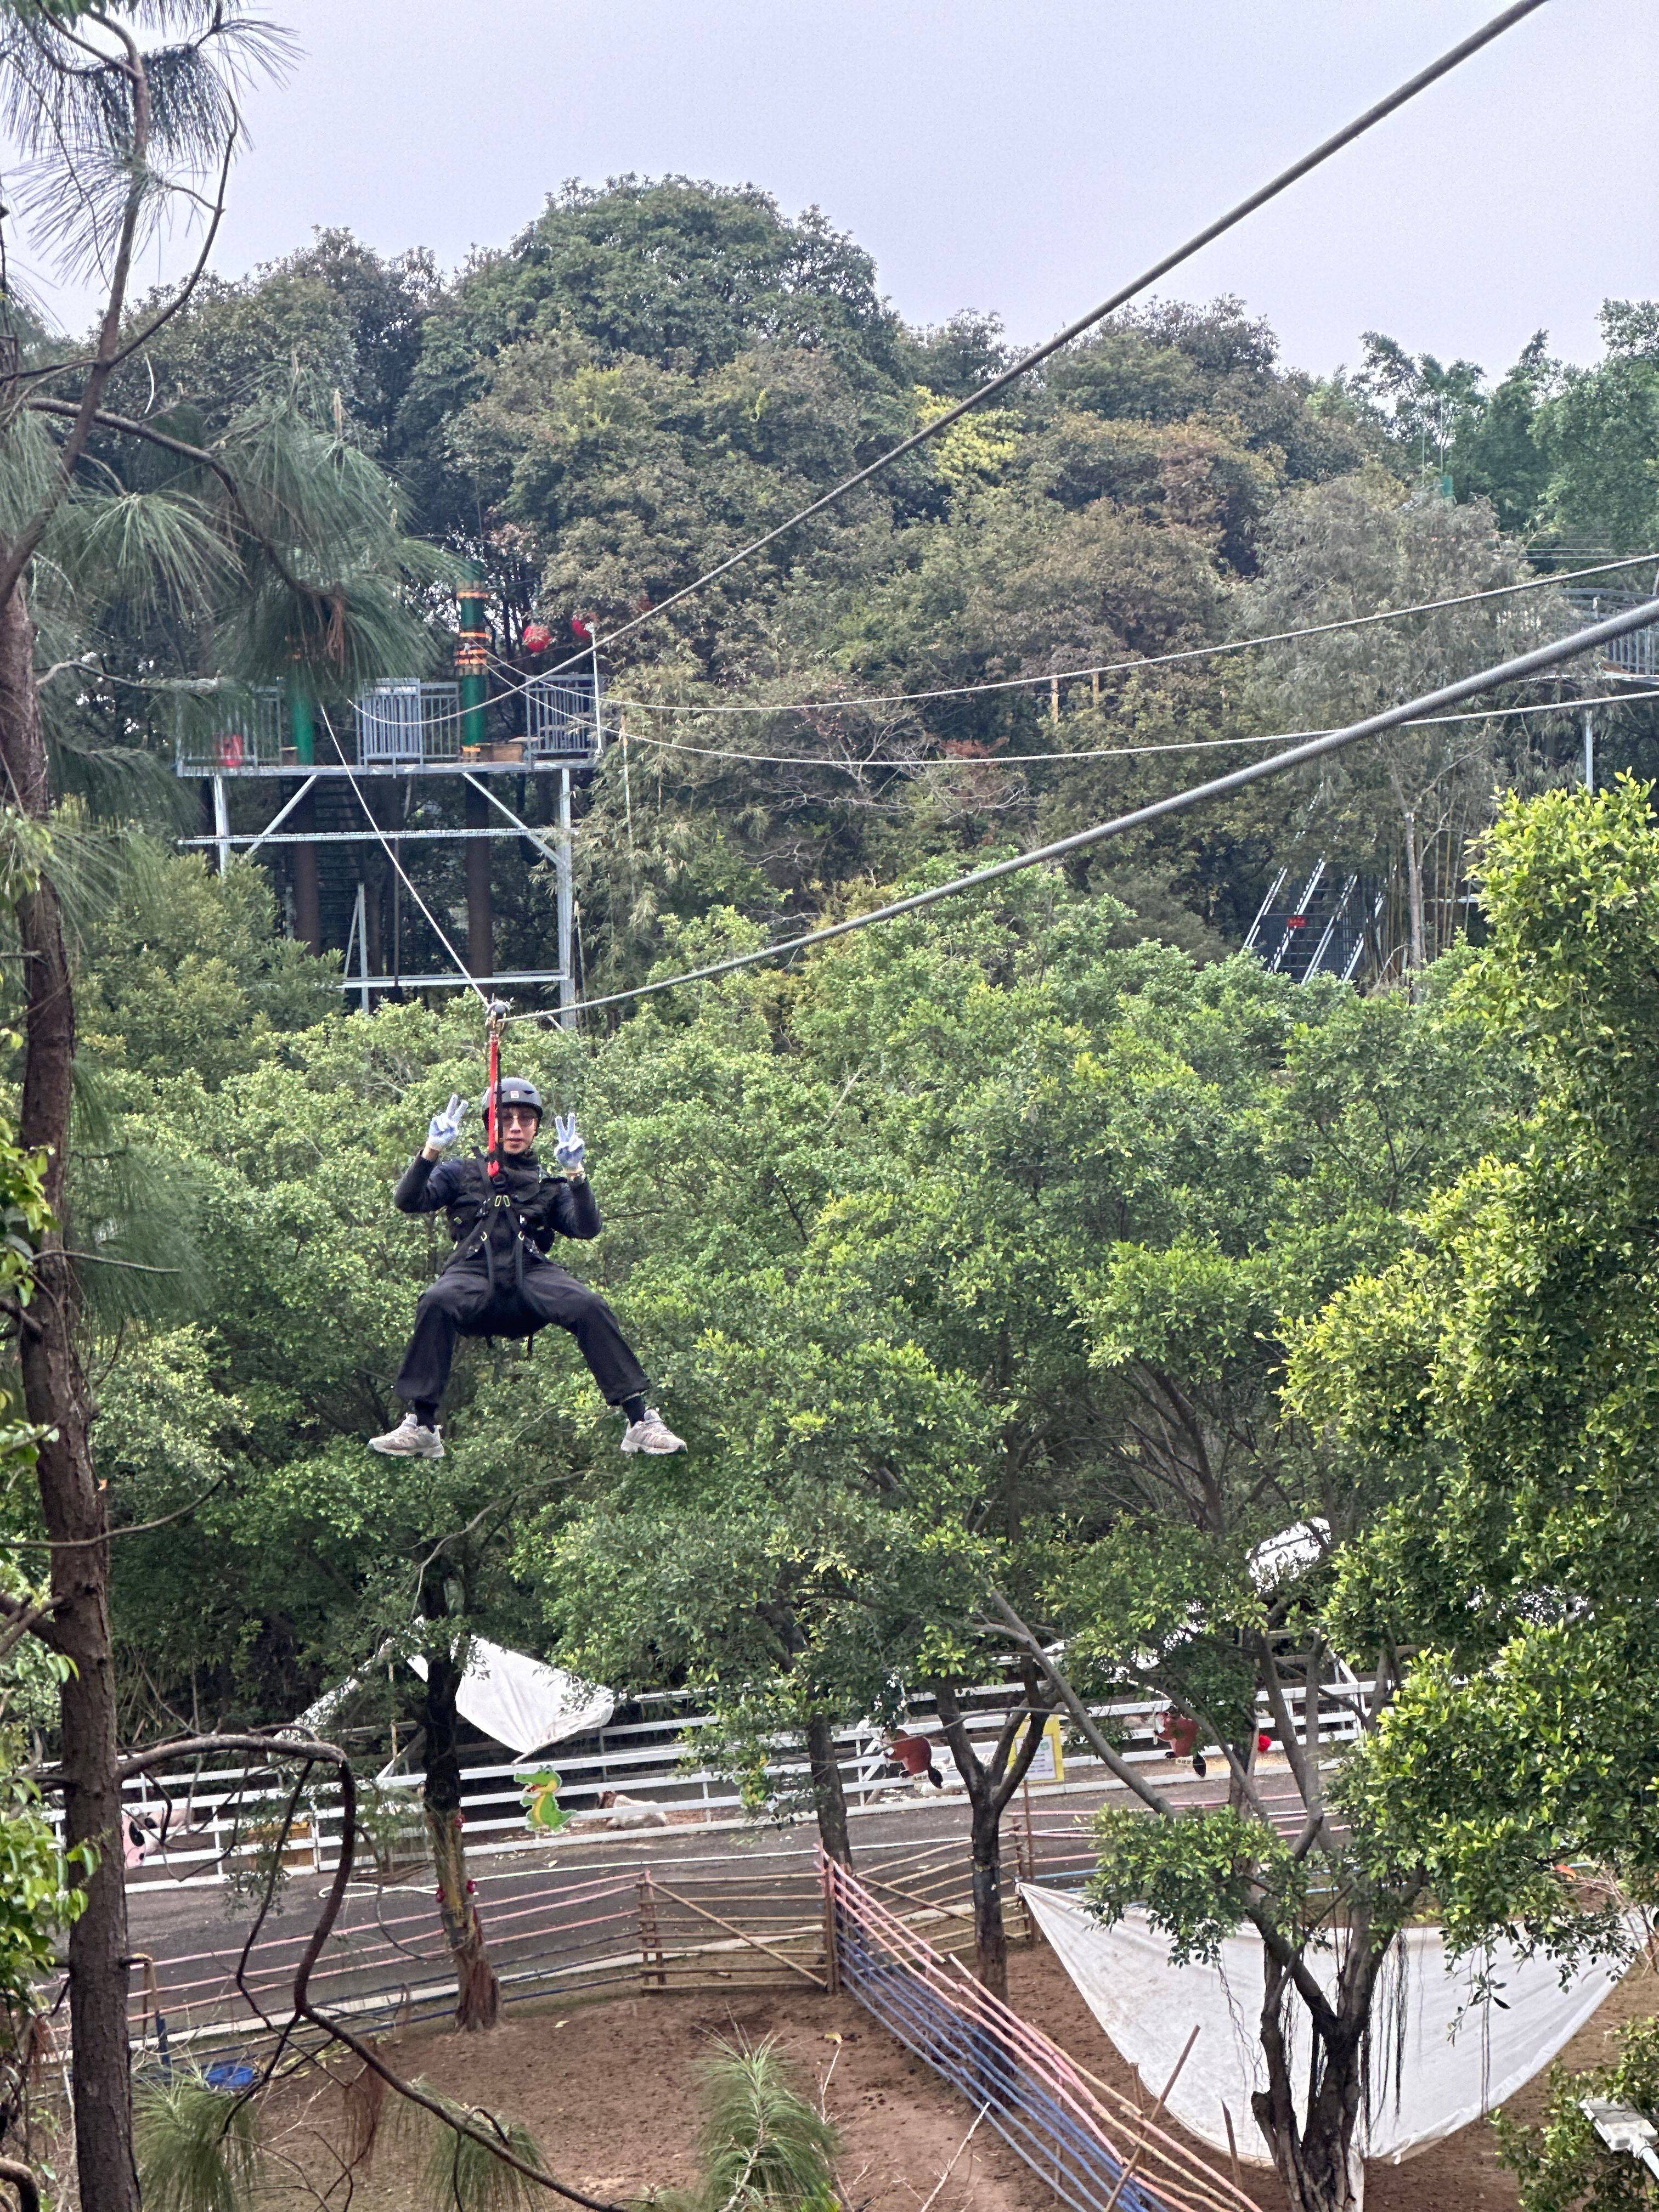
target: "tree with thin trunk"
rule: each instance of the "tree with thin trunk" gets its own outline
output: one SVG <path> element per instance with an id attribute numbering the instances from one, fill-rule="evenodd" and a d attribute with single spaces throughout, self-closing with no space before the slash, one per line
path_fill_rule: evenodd
<path id="1" fill-rule="evenodd" d="M 931 1685 L 945 1737 L 969 1796 L 976 1975 L 991 1993 L 1006 2001 L 1007 1995 L 1007 1937 L 1002 1897 L 1001 1821 L 1005 1812 L 1030 1771 L 1055 1702 L 1036 1665 L 1023 1656 L 1018 1674 L 1024 1695 L 1012 1705 L 984 1752 L 975 1745 L 960 1701 L 960 1685 L 939 1679 Z"/>
<path id="2" fill-rule="evenodd" d="M 457 1979 L 456 2025 L 467 2033 L 494 2027 L 499 2016 L 500 1984 L 489 1960 L 465 1855 L 459 1735 L 458 1696 L 467 1662 L 467 1638 L 456 1623 L 447 1635 L 440 1633 L 429 1641 L 421 1711 L 424 1814 L 433 1855 L 440 1913 Z M 442 1566 L 423 1577 L 421 1610 L 434 1626 L 449 1619 L 448 1584 Z"/>
<path id="3" fill-rule="evenodd" d="M 24 1066 L 18 1129 L 24 1146 L 46 1156 L 45 1191 L 57 1223 L 42 1236 L 33 1300 L 17 1316 L 17 1348 L 25 1408 L 40 1430 L 38 1491 L 52 1551 L 50 1642 L 69 1665 L 61 1692 L 61 1769 L 66 1839 L 98 1854 L 84 1909 L 69 1934 L 69 1990 L 76 2157 L 82 2203 L 106 2212 L 137 2207 L 126 2025 L 128 1953 L 117 1765 L 117 1693 L 108 1617 L 108 1504 L 94 1468 L 91 1434 L 94 1407 L 78 1343 L 80 1297 L 66 1203 L 76 1035 L 73 978 L 64 915 L 49 855 L 55 803 L 41 714 L 28 592 L 31 563 L 82 492 L 80 472 L 110 378 L 171 310 L 163 307 L 137 331 L 126 329 L 127 292 L 136 256 L 161 225 L 206 191 L 210 244 L 236 130 L 236 91 L 242 71 L 273 58 L 270 34 L 220 6 L 164 7 L 157 3 L 112 16 L 94 8 L 7 6 L 0 15 L 0 91 L 11 138 L 25 161 L 21 191 L 27 219 L 102 272 L 103 301 L 88 355 L 53 370 L 21 360 L 18 312 L 9 297 L 10 374 L 1 398 L 4 525 L 0 535 L 0 760 L 8 814 L 39 832 L 48 861 L 9 895 L 25 975 Z M 161 70 L 139 43 L 145 21 L 173 32 Z M 36 434 L 43 416 L 65 424 L 55 443 Z"/>

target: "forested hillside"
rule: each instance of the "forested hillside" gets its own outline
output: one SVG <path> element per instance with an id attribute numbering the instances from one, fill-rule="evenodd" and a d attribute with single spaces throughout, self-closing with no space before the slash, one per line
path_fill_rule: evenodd
<path id="1" fill-rule="evenodd" d="M 1359 653 L 1184 663 L 1066 683 L 981 689 L 1489 586 L 1601 551 L 1644 550 L 1659 529 L 1649 486 L 1659 441 L 1659 350 L 1650 309 L 1610 304 L 1606 362 L 1586 373 L 1551 363 L 1542 335 L 1496 384 L 1370 336 L 1358 374 L 1320 383 L 1281 363 L 1271 331 L 1237 300 L 1132 310 L 870 486 L 619 645 L 609 674 L 633 769 L 617 749 L 593 785 L 575 853 L 584 975 L 595 991 L 639 979 L 682 925 L 729 907 L 754 920 L 811 910 L 929 861 L 1070 830 L 1243 754 L 1133 752 L 1325 722 L 1468 667 L 1528 635 L 1522 599 L 1370 635 Z M 558 195 L 514 243 L 445 281 L 422 252 L 386 260 L 335 232 L 240 285 L 208 281 L 122 376 L 121 404 L 183 439 L 234 446 L 279 408 L 386 470 L 407 536 L 483 564 L 506 686 L 532 617 L 571 647 L 570 616 L 629 620 L 996 372 L 1010 354 L 995 318 L 967 313 L 933 331 L 908 330 L 882 298 L 870 258 L 815 214 L 791 222 L 763 192 L 632 179 Z M 1087 863 L 1164 937 L 1210 954 L 1239 943 L 1273 869 L 1320 854 L 1404 886 L 1402 800 L 1383 774 L 1358 769 L 1321 781 L 1294 778 Z M 1494 782 L 1547 781 L 1577 752 L 1572 723 L 1478 723 L 1424 752 L 1413 774 L 1433 795 L 1421 858 L 1439 902 L 1430 950 L 1461 921 L 1462 843 L 1486 817 Z M 260 672 L 259 638 L 124 604 L 110 610 L 105 666 L 131 678 Z M 52 695 L 64 736 L 171 750 L 172 698 L 59 684 Z M 537 966 L 550 923 L 547 893 L 509 852 L 495 867 L 501 965 Z M 1646 762 L 1647 709 L 1605 718 L 1605 763 Z M 109 463 L 137 483 L 166 481 L 167 454 L 112 440 Z M 435 580 L 428 600 L 428 672 L 447 668 L 453 603 Z M 459 859 L 413 860 L 440 907 L 459 912 Z M 412 967 L 442 959 L 417 916 L 406 915 Z M 392 927 L 388 870 L 368 861 L 372 893 Z M 1387 951 L 1410 957 L 1403 889 Z"/>

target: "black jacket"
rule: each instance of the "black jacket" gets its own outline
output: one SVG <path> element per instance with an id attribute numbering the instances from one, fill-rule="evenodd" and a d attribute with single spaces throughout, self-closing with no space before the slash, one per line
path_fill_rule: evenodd
<path id="1" fill-rule="evenodd" d="M 521 1270 L 526 1249 L 544 1255 L 556 1234 L 581 1240 L 597 1237 L 603 1223 L 590 1183 L 547 1173 L 532 1151 L 501 1158 L 505 1187 L 492 1191 L 484 1153 L 435 1164 L 417 1154 L 395 1188 L 394 1202 L 399 1211 L 414 1215 L 444 1211 L 455 1249 L 445 1267 L 477 1263 L 487 1268 L 494 1283 L 502 1261 L 515 1279 Z"/>

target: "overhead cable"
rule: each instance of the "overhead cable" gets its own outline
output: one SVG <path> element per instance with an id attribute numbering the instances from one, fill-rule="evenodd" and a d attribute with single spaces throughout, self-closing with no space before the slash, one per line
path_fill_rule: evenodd
<path id="1" fill-rule="evenodd" d="M 1562 585 L 1581 578 L 1653 562 L 1656 556 L 1646 553 L 1583 569 L 1530 578 L 1504 586 L 1286 630 L 1077 668 L 913 691 L 800 701 L 722 702 L 660 702 L 610 694 L 610 702 L 617 708 L 670 714 L 767 715 L 896 707 L 1071 682 L 1244 652 L 1257 647 L 1324 635 Z"/>
<path id="2" fill-rule="evenodd" d="M 792 766 L 855 774 L 872 769 L 915 771 L 1049 763 L 1062 764 L 1248 745 L 1287 743 L 1329 733 L 1325 728 L 1177 741 L 1157 741 L 1110 747 L 1068 749 L 1027 753 L 988 752 L 966 755 L 877 756 L 863 758 L 806 754 L 769 756 L 694 745 L 647 733 L 633 733 L 631 742 L 665 750 L 738 763 Z M 1605 694 L 1420 718 L 1403 726 L 1413 728 L 1559 713 L 1588 707 L 1625 706 L 1659 696 L 1659 689 L 1629 693 Z"/>
<path id="3" fill-rule="evenodd" d="M 1545 0 L 1513 0 L 1513 3 L 1099 304 L 963 399 L 780 523 L 748 543 L 684 586 L 596 641 L 602 650 L 682 603 L 945 430 L 975 408 L 982 406 L 1374 127 L 1545 3 Z M 589 658 L 590 647 L 550 673 Z"/>
<path id="4" fill-rule="evenodd" d="M 797 953 L 975 890 L 1033 866 L 1050 863 L 1331 754 L 1363 738 L 1377 736 L 1491 690 L 1528 678 L 1659 621 L 1659 599 L 1656 598 L 1582 630 L 1370 717 L 1041 847 L 839 921 L 688 971 L 581 1001 L 560 1010 L 562 1017 L 623 1004 Z M 526 1012 L 511 1019 L 553 1018 L 550 1015 Z"/>

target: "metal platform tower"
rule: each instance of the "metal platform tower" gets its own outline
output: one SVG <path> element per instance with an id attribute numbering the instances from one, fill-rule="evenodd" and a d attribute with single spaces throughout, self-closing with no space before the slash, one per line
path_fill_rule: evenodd
<path id="1" fill-rule="evenodd" d="M 531 678 L 494 701 L 489 699 L 483 587 L 462 587 L 456 680 L 384 679 L 348 701 L 316 702 L 297 678 L 281 689 L 224 686 L 202 700 L 179 701 L 174 772 L 205 784 L 212 808 L 213 833 L 179 840 L 181 847 L 213 849 L 221 872 L 268 847 L 291 852 L 292 933 L 323 949 L 320 858 L 325 849 L 388 846 L 394 854 L 427 842 L 465 847 L 467 970 L 482 988 L 554 988 L 561 1011 L 574 1001 L 572 781 L 590 773 L 604 753 L 603 684 L 597 666 Z M 495 842 L 523 839 L 552 871 L 557 933 L 552 965 L 507 972 L 495 969 L 489 857 Z M 468 979 L 453 971 L 403 973 L 398 942 L 391 964 L 373 957 L 368 882 L 358 867 L 350 895 L 342 990 L 358 994 L 365 1012 L 386 991 L 464 987 Z M 419 787 L 460 786 L 465 801 L 463 825 L 401 827 Z M 523 778 L 556 778 L 556 829 L 532 827 L 502 793 Z M 402 938 L 394 875 L 394 940 Z"/>

